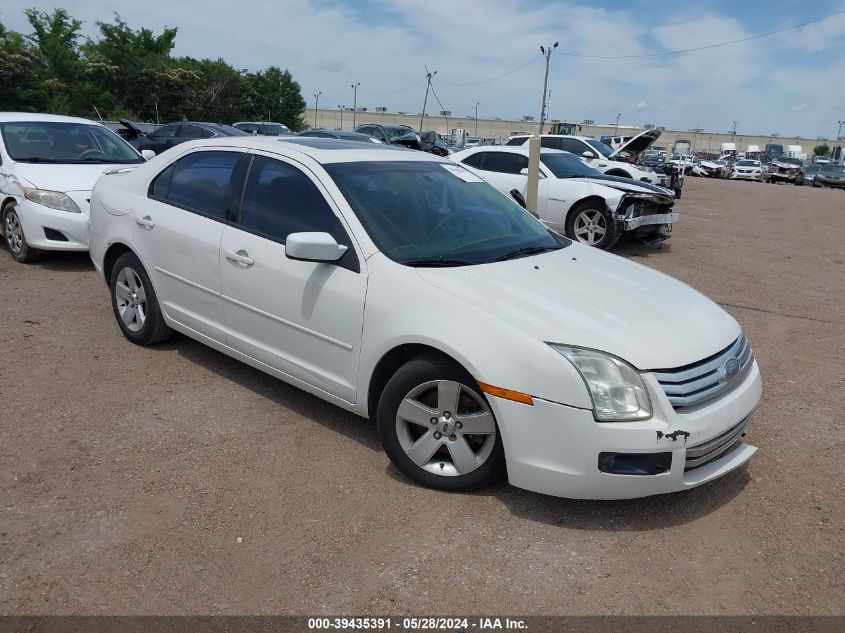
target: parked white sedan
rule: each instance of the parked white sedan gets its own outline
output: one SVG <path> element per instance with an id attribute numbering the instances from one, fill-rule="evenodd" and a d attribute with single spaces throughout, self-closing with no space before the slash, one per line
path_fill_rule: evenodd
<path id="1" fill-rule="evenodd" d="M 36 258 L 39 250 L 87 251 L 87 223 L 90 192 L 97 179 L 108 169 L 122 165 L 132 165 L 144 162 L 143 156 L 105 126 L 85 119 L 53 115 L 4 112 L 0 117 L 0 230 L 13 257 L 20 262 L 29 262 Z"/>
<path id="2" fill-rule="evenodd" d="M 729 174 L 729 179 L 740 180 L 749 180 L 758 182 L 762 182 L 763 178 L 762 173 L 762 165 L 760 161 L 748 159 L 739 159 L 733 166 Z"/>
<path id="3" fill-rule="evenodd" d="M 621 177 L 604 175 L 574 155 L 560 150 L 541 148 L 538 191 L 538 215 L 546 225 L 572 239 L 605 250 L 612 248 L 624 233 L 648 243 L 655 243 L 670 238 L 672 225 L 678 220 L 678 214 L 672 211 L 675 198 L 673 191 L 658 186 Z M 529 152 L 527 146 L 489 146 L 464 150 L 449 157 L 482 177 L 504 194 L 524 200 L 527 192 L 527 171 Z"/>
<path id="4" fill-rule="evenodd" d="M 127 339 L 143 346 L 163 341 L 174 329 L 344 408 L 375 420 L 385 450 L 398 469 L 422 484 L 449 490 L 483 485 L 505 472 L 513 485 L 549 494 L 581 498 L 625 498 L 682 490 L 713 480 L 744 464 L 756 450 L 742 441 L 761 394 L 761 376 L 738 322 L 709 300 L 671 277 L 561 237 L 465 168 L 427 153 L 326 139 L 301 140 L 295 144 L 267 138 L 239 137 L 185 143 L 133 171 L 103 176 L 94 189 L 89 229 L 91 258 L 109 286 L 115 319 Z"/>

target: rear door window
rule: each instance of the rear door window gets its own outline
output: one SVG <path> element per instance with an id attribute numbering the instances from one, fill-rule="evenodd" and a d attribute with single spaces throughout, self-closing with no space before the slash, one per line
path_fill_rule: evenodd
<path id="1" fill-rule="evenodd" d="M 229 220 L 233 203 L 236 199 L 238 164 L 243 155 L 235 152 L 195 152 L 177 160 L 155 178 L 150 187 L 149 196 L 162 202 L 192 211 L 219 220 Z"/>

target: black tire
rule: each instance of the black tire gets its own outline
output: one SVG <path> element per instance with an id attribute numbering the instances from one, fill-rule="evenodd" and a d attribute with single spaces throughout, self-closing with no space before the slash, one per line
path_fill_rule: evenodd
<path id="1" fill-rule="evenodd" d="M 505 460 L 501 437 L 497 423 L 495 437 L 492 441 L 492 448 L 484 461 L 473 470 L 464 474 L 442 475 L 427 470 L 413 462 L 402 446 L 397 421 L 399 408 L 405 399 L 417 389 L 433 381 L 449 381 L 460 384 L 462 388 L 468 389 L 482 400 L 485 406 L 490 407 L 475 380 L 461 367 L 445 357 L 432 353 L 427 353 L 413 358 L 400 368 L 388 382 L 379 399 L 376 418 L 378 431 L 383 447 L 391 461 L 402 473 L 418 483 L 428 487 L 451 491 L 468 490 L 488 485 L 500 479 L 505 474 Z M 451 465 L 451 457 L 445 437 L 441 447 L 427 459 L 437 463 L 439 454 Z M 420 436 L 434 431 L 436 427 L 424 432 L 421 427 L 415 427 L 422 431 Z"/>
<path id="2" fill-rule="evenodd" d="M 119 257 L 112 268 L 109 285 L 113 310 L 117 323 L 125 337 L 133 343 L 144 346 L 153 345 L 164 341 L 172 336 L 173 331 L 165 322 L 151 281 L 144 267 L 135 253 L 127 252 Z M 143 319 L 136 319 L 134 323 L 128 325 L 122 316 L 126 306 L 121 306 L 122 301 L 118 296 L 118 281 L 125 275 L 124 270 L 131 270 L 140 280 L 141 286 L 144 292 L 144 300 L 137 303 L 143 307 Z M 136 309 L 136 315 L 141 313 Z"/>
<path id="3" fill-rule="evenodd" d="M 580 243 L 593 246 L 602 250 L 609 250 L 616 244 L 622 232 L 618 223 L 605 203 L 598 200 L 586 200 L 575 205 L 568 213 L 565 224 L 565 236 Z M 602 216 L 605 227 L 605 235 L 597 242 L 592 244 L 579 238 L 576 234 L 576 223 L 581 213 L 586 211 L 593 216 L 597 213 Z"/>
<path id="4" fill-rule="evenodd" d="M 679 187 L 674 190 L 676 199 L 681 199 L 682 195 L 682 188 Z"/>
<path id="5" fill-rule="evenodd" d="M 10 203 L 3 209 L 2 216 L 2 223 L 6 245 L 10 253 L 15 260 L 20 263 L 31 263 L 37 260 L 41 255 L 40 251 L 29 246 L 22 228 L 15 203 Z"/>

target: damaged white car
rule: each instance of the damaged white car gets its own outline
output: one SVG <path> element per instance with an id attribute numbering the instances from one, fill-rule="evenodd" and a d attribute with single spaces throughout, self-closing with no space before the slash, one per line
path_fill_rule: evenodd
<path id="1" fill-rule="evenodd" d="M 605 250 L 612 248 L 623 234 L 647 243 L 658 243 L 670 237 L 673 224 L 678 221 L 678 214 L 672 210 L 675 199 L 673 191 L 652 184 L 633 181 L 628 178 L 604 175 L 571 153 L 552 149 L 541 148 L 538 194 L 538 215 L 545 224 L 554 230 L 582 243 Z M 461 151 L 449 157 L 486 180 L 500 191 L 524 203 L 527 188 L 528 146 L 486 146 Z"/>
<path id="2" fill-rule="evenodd" d="M 545 148 L 561 150 L 571 153 L 583 159 L 599 172 L 611 176 L 616 176 L 663 186 L 668 184 L 668 175 L 659 173 L 653 168 L 632 163 L 625 156 L 631 157 L 635 160 L 638 155 L 643 152 L 655 142 L 661 133 L 656 130 L 646 130 L 615 150 L 598 139 L 580 136 L 556 135 L 541 135 L 541 146 Z M 526 146 L 530 135 L 518 135 L 510 138 L 506 146 Z"/>

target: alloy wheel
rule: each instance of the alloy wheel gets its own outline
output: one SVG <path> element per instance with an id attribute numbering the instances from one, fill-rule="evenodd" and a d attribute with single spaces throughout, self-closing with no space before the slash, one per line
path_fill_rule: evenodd
<path id="1" fill-rule="evenodd" d="M 600 242 L 604 237 L 607 230 L 605 217 L 600 211 L 593 209 L 585 209 L 579 213 L 574 222 L 573 231 L 578 241 L 592 246 Z"/>
<path id="2" fill-rule="evenodd" d="M 433 474 L 450 477 L 468 474 L 483 465 L 493 452 L 496 439 L 496 425 L 494 417 L 483 397 L 474 390 L 458 382 L 447 380 L 437 380 L 424 383 L 416 387 L 403 398 L 396 415 L 396 430 L 400 445 L 410 459 L 419 467 Z"/>
<path id="3" fill-rule="evenodd" d="M 7 244 L 11 252 L 16 255 L 20 254 L 23 246 L 23 232 L 19 218 L 14 210 L 9 210 L 6 215 L 5 220 L 5 233 Z"/>
<path id="4" fill-rule="evenodd" d="M 118 313 L 125 327 L 132 332 L 139 332 L 144 326 L 147 314 L 147 305 L 146 292 L 141 279 L 135 270 L 129 267 L 124 267 L 118 274 L 114 291 Z"/>

